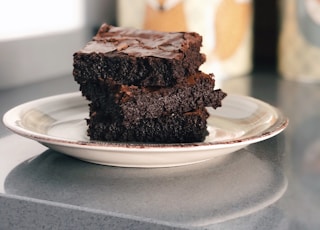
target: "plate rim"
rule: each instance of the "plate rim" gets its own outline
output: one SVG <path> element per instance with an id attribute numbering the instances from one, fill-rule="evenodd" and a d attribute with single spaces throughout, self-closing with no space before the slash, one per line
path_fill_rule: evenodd
<path id="1" fill-rule="evenodd" d="M 175 151 L 220 149 L 230 147 L 243 146 L 262 141 L 277 135 L 283 131 L 288 126 L 289 120 L 279 109 L 263 101 L 250 96 L 235 94 L 228 94 L 228 97 L 236 97 L 242 100 L 252 101 L 256 104 L 261 104 L 271 109 L 276 113 L 278 117 L 274 124 L 273 124 L 262 132 L 245 138 L 238 138 L 228 141 L 206 142 L 182 143 L 172 143 L 168 144 L 164 143 L 139 143 L 117 142 L 111 142 L 95 141 L 91 140 L 85 141 L 78 140 L 78 141 L 61 138 L 35 132 L 18 125 L 18 119 L 22 110 L 32 105 L 46 101 L 55 101 L 63 98 L 74 97 L 82 97 L 85 101 L 86 99 L 81 96 L 81 92 L 70 92 L 41 98 L 29 101 L 16 106 L 8 110 L 3 116 L 2 121 L 5 126 L 14 133 L 39 142 L 45 145 L 62 145 L 68 147 L 79 147 L 88 149 L 101 150 L 123 151 L 126 150 L 143 152 L 144 150 L 149 151 L 162 151 L 175 149 Z"/>

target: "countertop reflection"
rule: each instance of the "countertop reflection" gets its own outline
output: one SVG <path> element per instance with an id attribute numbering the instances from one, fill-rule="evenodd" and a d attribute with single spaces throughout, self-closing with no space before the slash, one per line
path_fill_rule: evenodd
<path id="1" fill-rule="evenodd" d="M 168 223 L 174 226 L 206 226 L 253 213 L 268 206 L 280 198 L 286 190 L 287 182 L 279 163 L 273 161 L 273 154 L 261 159 L 251 152 L 249 148 L 237 152 L 233 154 L 209 161 L 188 166 L 152 169 L 140 169 L 103 166 L 86 163 L 50 150 L 45 151 L 38 156 L 24 162 L 13 169 L 6 178 L 4 185 L 5 193 L 74 205 L 108 212 L 121 213 L 138 217 L 153 219 L 159 222 Z"/>

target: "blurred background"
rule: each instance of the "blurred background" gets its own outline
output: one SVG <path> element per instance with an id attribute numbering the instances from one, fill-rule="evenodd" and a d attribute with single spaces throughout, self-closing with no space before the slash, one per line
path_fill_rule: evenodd
<path id="1" fill-rule="evenodd" d="M 115 25 L 124 25 L 123 19 L 127 14 L 128 9 L 139 13 L 136 1 L 106 0 L 70 0 L 66 1 L 60 0 L 52 1 L 30 0 L 26 1 L 10 0 L 0 0 L 0 7 L 0 88 L 8 88 L 56 77 L 71 75 L 72 71 L 73 53 L 83 47 L 91 38 L 103 22 Z M 252 12 L 248 11 L 252 15 L 250 27 L 252 35 L 250 41 L 251 46 L 248 50 L 249 57 L 252 62 L 241 74 L 249 74 L 253 71 L 277 71 L 277 47 L 279 36 L 279 1 L 273 0 L 264 1 L 238 0 L 237 1 L 251 4 Z M 199 22 L 194 24 L 200 28 L 200 18 L 201 12 L 192 17 L 193 22 Z M 210 1 L 201 1 L 202 4 L 215 4 L 222 0 Z M 172 1 L 174 5 L 179 1 Z M 192 0 L 187 0 L 184 2 L 192 2 Z"/>
<path id="2" fill-rule="evenodd" d="M 72 74 L 73 53 L 83 47 L 85 43 L 90 40 L 94 29 L 103 22 L 115 23 L 115 1 L 103 0 L 97 0 L 93 1 L 85 0 L 70 0 L 66 1 L 62 0 L 51 1 L 31 0 L 26 1 L 14 0 L 0 0 L 0 88 L 9 88 L 51 78 L 64 76 Z"/>

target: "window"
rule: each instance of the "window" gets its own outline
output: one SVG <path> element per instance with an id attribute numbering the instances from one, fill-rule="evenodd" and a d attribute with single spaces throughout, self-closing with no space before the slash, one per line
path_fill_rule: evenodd
<path id="1" fill-rule="evenodd" d="M 51 34 L 78 29 L 84 26 L 84 10 L 85 0 L 56 0 L 52 1 L 36 0 L 30 0 L 26 1 L 22 0 L 0 0 L 0 41 L 3 41 Z"/>

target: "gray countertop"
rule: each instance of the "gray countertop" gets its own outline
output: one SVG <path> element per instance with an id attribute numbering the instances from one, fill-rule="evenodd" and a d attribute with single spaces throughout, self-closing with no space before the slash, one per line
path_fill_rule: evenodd
<path id="1" fill-rule="evenodd" d="M 49 149 L 36 142 L 12 133 L 1 124 L 0 129 L 0 229 L 282 229 L 320 229 L 320 223 L 320 96 L 320 84 L 307 84 L 283 80 L 272 73 L 256 73 L 251 76 L 233 78 L 219 82 L 219 86 L 228 93 L 247 95 L 260 99 L 278 108 L 290 118 L 290 124 L 283 133 L 267 140 L 249 146 L 225 157 L 192 165 L 172 168 L 146 169 L 125 168 L 96 165 L 78 160 Z M 1 116 L 12 107 L 31 100 L 47 96 L 77 91 L 78 87 L 73 81 L 71 75 L 17 88 L 0 91 L 0 112 Z"/>

